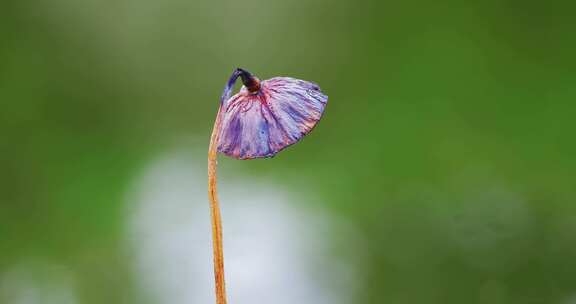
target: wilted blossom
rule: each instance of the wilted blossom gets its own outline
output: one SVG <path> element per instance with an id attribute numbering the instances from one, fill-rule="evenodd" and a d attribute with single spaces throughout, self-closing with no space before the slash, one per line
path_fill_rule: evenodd
<path id="1" fill-rule="evenodd" d="M 297 142 L 312 130 L 322 116 L 328 97 L 321 92 L 319 86 L 314 83 L 288 77 L 276 77 L 262 81 L 243 69 L 236 69 L 228 81 L 221 99 L 221 106 L 218 119 L 220 120 L 220 131 L 218 135 L 218 151 L 236 159 L 246 159 L 271 157 L 283 149 Z M 230 94 L 235 82 L 240 76 L 244 85 L 239 92 L 230 98 Z"/>

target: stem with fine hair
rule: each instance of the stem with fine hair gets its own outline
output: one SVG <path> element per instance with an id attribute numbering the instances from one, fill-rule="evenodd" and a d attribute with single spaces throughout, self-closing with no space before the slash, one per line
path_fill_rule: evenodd
<path id="1" fill-rule="evenodd" d="M 208 153 L 208 191 L 210 206 L 213 246 L 213 255 L 215 282 L 216 304 L 226 304 L 225 278 L 224 275 L 224 265 L 221 216 L 218 197 L 217 194 L 217 151 L 218 139 L 221 122 L 220 116 L 221 108 L 220 106 L 214 125 L 210 141 Z"/>

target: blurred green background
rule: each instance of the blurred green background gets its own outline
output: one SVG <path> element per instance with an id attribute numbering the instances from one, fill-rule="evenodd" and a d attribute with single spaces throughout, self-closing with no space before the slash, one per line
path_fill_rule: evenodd
<path id="1" fill-rule="evenodd" d="M 222 191 L 235 180 L 264 180 L 300 197 L 293 205 L 304 213 L 321 211 L 336 228 L 323 231 L 307 247 L 322 241 L 329 249 L 326 257 L 338 259 L 353 273 L 353 287 L 341 303 L 576 303 L 576 143 L 574 139 L 576 107 L 576 7 L 568 1 L 539 2 L 510 0 L 466 1 L 327 1 L 197 0 L 133 1 L 58 0 L 6 1 L 0 3 L 0 183 L 0 303 L 160 303 L 147 297 L 132 264 L 137 254 L 127 246 L 131 214 L 126 197 L 153 161 L 175 149 L 182 149 L 198 176 L 204 179 L 207 145 L 221 90 L 233 68 L 244 67 L 263 79 L 281 75 L 316 81 L 330 98 L 323 120 L 306 139 L 270 160 L 236 161 L 220 157 Z M 73 295 L 54 300 L 46 295 L 56 280 L 68 282 Z M 224 230 L 235 213 L 226 209 L 235 196 L 223 198 Z M 200 196 L 195 200 L 200 216 L 208 217 L 207 197 Z M 316 265 L 314 271 L 321 274 L 328 270 Z M 298 303 L 313 303 L 307 297 Z"/>

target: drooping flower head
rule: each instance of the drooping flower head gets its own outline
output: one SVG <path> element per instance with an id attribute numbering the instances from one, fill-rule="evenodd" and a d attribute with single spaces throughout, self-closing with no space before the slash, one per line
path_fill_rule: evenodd
<path id="1" fill-rule="evenodd" d="M 287 147 L 297 142 L 312 130 L 322 116 L 328 97 L 321 92 L 318 84 L 288 77 L 276 77 L 262 81 L 243 69 L 236 69 L 226 84 L 221 100 L 221 106 L 218 119 L 220 120 L 220 131 L 218 135 L 218 152 L 237 159 L 247 159 L 271 157 Z M 244 85 L 239 92 L 230 98 L 231 91 L 238 77 L 242 79 Z"/>

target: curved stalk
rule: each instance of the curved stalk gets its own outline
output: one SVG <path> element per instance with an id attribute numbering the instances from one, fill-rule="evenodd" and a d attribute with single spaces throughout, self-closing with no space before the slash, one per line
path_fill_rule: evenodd
<path id="1" fill-rule="evenodd" d="M 214 268 L 215 286 L 216 304 L 227 304 L 226 297 L 224 267 L 223 244 L 222 222 L 217 191 L 217 152 L 218 142 L 221 124 L 221 112 L 225 103 L 229 98 L 236 79 L 244 72 L 240 69 L 236 69 L 232 74 L 225 87 L 221 96 L 218 110 L 211 136 L 208 152 L 208 194 L 210 205 L 211 224 L 213 247 L 213 258 Z"/>
<path id="2" fill-rule="evenodd" d="M 211 224 L 212 228 L 213 250 L 215 284 L 216 302 L 218 304 L 226 304 L 226 293 L 225 288 L 224 265 L 222 231 L 222 223 L 218 197 L 217 194 L 217 149 L 218 137 L 220 126 L 220 114 L 221 108 L 219 108 L 217 117 L 212 132 L 208 153 L 208 193 L 210 204 Z"/>
<path id="3" fill-rule="evenodd" d="M 210 204 L 211 223 L 212 229 L 214 270 L 215 282 L 216 304 L 226 304 L 226 299 L 224 267 L 222 222 L 217 192 L 217 150 L 221 125 L 221 114 L 224 109 L 225 103 L 230 97 L 232 89 L 238 77 L 241 77 L 243 84 L 251 91 L 257 91 L 260 87 L 260 81 L 246 70 L 236 68 L 230 77 L 225 87 L 220 99 L 220 103 L 210 140 L 208 152 L 208 193 Z"/>

